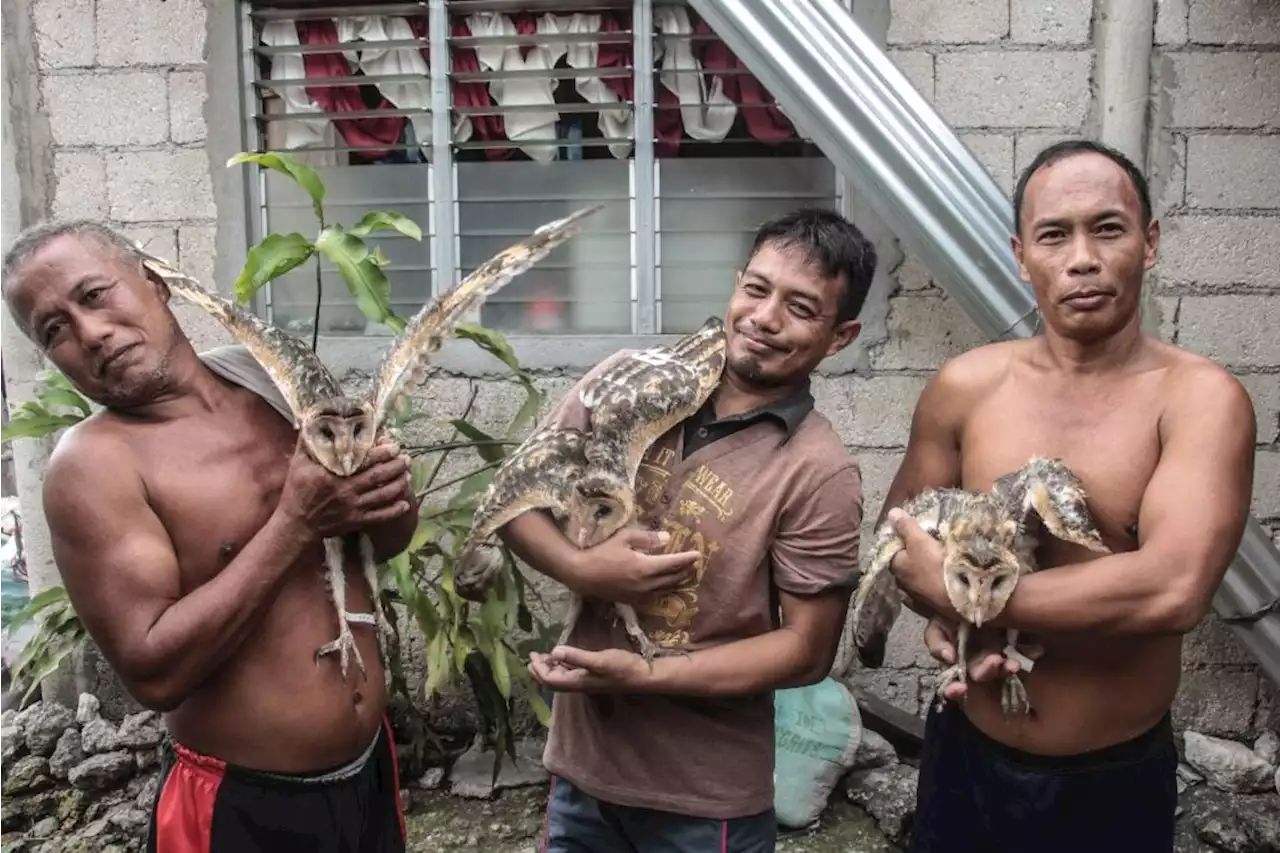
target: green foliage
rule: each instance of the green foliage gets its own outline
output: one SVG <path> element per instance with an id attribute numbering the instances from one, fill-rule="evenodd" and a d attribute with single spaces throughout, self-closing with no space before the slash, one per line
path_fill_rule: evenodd
<path id="1" fill-rule="evenodd" d="M 20 705 L 24 704 L 39 687 L 43 679 L 55 673 L 64 659 L 83 645 L 87 635 L 62 586 L 55 586 L 44 590 L 32 598 L 24 608 L 14 615 L 8 627 L 8 632 L 15 633 L 30 620 L 36 620 L 39 625 L 37 632 L 28 642 L 13 667 L 12 674 L 15 683 L 26 686 Z"/>
<path id="2" fill-rule="evenodd" d="M 25 401 L 12 412 L 9 421 L 0 431 L 0 444 L 22 438 L 41 438 L 83 420 L 91 413 L 91 404 L 71 384 L 62 374 L 56 371 L 45 371 L 38 377 L 42 385 L 34 400 Z"/>

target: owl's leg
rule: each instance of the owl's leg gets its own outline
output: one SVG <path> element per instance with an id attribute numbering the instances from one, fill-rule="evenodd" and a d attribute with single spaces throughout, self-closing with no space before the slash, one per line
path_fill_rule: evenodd
<path id="1" fill-rule="evenodd" d="M 339 653 L 341 670 L 345 679 L 348 668 L 352 652 L 362 672 L 366 671 L 360 652 L 355 643 L 354 636 L 348 624 L 345 608 L 346 581 L 344 573 L 343 539 L 337 536 L 324 539 L 326 578 L 338 617 L 339 633 L 335 640 L 319 648 L 315 654 L 315 659 L 318 664 L 320 658 L 335 651 Z"/>
<path id="2" fill-rule="evenodd" d="M 970 630 L 969 623 L 961 622 L 957 629 L 957 663 L 942 672 L 939 676 L 936 689 L 937 705 L 940 711 L 944 706 L 946 701 L 945 689 L 954 683 L 967 684 L 967 648 Z"/>
<path id="3" fill-rule="evenodd" d="M 1017 674 L 1007 674 L 1003 682 L 1001 701 L 1003 713 L 1007 716 L 1020 713 L 1025 714 L 1030 712 L 1031 708 L 1025 688 Z M 1034 668 L 1034 661 L 1016 649 L 1018 634 L 1017 629 L 1010 629 L 1006 631 L 1007 642 L 1003 651 L 1006 656 L 1017 661 L 1021 670 L 1029 672 Z"/>
<path id="4" fill-rule="evenodd" d="M 557 641 L 557 645 L 563 645 L 567 644 L 569 638 L 583 609 L 583 599 L 579 596 L 575 594 L 571 594 L 570 603 L 566 615 L 563 629 Z"/>
<path id="5" fill-rule="evenodd" d="M 377 568 L 371 539 L 367 535 L 359 534 L 359 543 L 363 573 L 371 594 L 375 615 L 376 632 L 380 651 L 384 650 L 393 633 L 381 602 L 377 572 Z M 363 617 L 367 614 L 355 614 L 347 613 L 346 617 Z"/>
<path id="6" fill-rule="evenodd" d="M 647 635 L 641 627 L 635 609 L 628 604 L 614 603 L 615 609 L 622 619 L 627 633 L 637 647 L 639 652 L 651 668 L 655 657 L 682 655 L 687 656 L 687 652 L 681 649 L 668 649 L 657 646 Z"/>

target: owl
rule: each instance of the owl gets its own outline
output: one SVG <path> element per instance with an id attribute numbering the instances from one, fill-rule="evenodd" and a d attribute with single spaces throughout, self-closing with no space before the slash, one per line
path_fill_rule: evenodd
<path id="1" fill-rule="evenodd" d="M 601 208 L 597 205 L 544 225 L 530 237 L 491 258 L 447 294 L 426 304 L 404 327 L 382 359 L 371 390 L 361 397 L 348 396 L 314 351 L 297 338 L 208 290 L 164 261 L 139 249 L 144 265 L 173 291 L 209 313 L 249 350 L 281 392 L 293 413 L 302 445 L 311 458 L 335 475 L 347 477 L 362 469 L 368 453 L 386 429 L 388 419 L 409 383 L 422 384 L 430 356 L 438 351 L 451 331 L 483 302 L 579 231 L 582 221 Z M 376 611 L 372 614 L 346 612 L 343 566 L 344 539 L 332 536 L 324 541 L 326 580 L 338 616 L 339 636 L 316 651 L 315 660 L 337 651 L 344 678 L 353 653 L 362 672 L 367 671 L 348 623 L 375 624 L 380 647 L 391 631 L 379 598 L 372 542 L 363 534 L 356 534 L 362 567 Z"/>
<path id="2" fill-rule="evenodd" d="M 592 548 L 637 519 L 635 479 L 644 454 L 658 438 L 699 410 L 719 383 L 725 361 L 726 336 L 722 321 L 711 317 L 697 330 L 668 346 L 658 346 L 623 354 L 579 389 L 579 398 L 589 415 L 589 431 L 546 427 L 533 432 L 502 465 L 476 507 L 471 534 L 461 547 L 454 578 L 455 591 L 467 599 L 481 601 L 501 570 L 503 559 L 496 531 L 518 516 L 532 509 L 550 509 L 566 535 L 580 549 Z M 616 602 L 615 607 L 628 633 L 648 662 L 663 653 L 646 636 L 632 607 Z M 560 642 L 566 641 L 582 609 L 582 600 L 573 595 Z"/>
<path id="3" fill-rule="evenodd" d="M 1041 542 L 1035 520 L 1054 537 L 1102 553 L 1109 553 L 1089 512 L 1082 483 L 1060 460 L 1035 457 L 1021 468 L 998 479 L 988 493 L 949 488 L 924 491 L 901 507 L 943 546 L 943 582 L 950 602 L 962 618 L 957 636 L 957 663 L 942 673 L 936 688 L 940 703 L 947 685 L 967 680 L 966 648 L 972 625 L 976 629 L 1002 612 L 1021 575 L 1036 571 L 1035 552 Z M 868 667 L 882 666 L 888 635 L 901 607 L 902 595 L 888 566 L 904 545 L 887 520 L 877 531 L 868 567 L 859 582 L 853 606 L 853 636 L 860 660 Z M 1006 715 L 1030 711 L 1025 689 L 1017 675 L 1008 675 L 1002 688 L 1002 707 Z M 1007 630 L 1005 653 L 1030 669 L 1029 662 L 1016 648 L 1018 631 Z"/>

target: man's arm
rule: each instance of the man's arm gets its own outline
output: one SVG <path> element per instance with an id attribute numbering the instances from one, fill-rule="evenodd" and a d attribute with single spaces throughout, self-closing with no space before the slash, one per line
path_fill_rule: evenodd
<path id="1" fill-rule="evenodd" d="M 1252 489 L 1256 424 L 1251 398 L 1237 380 L 1216 366 L 1196 366 L 1175 380 L 1177 388 L 1160 423 L 1161 457 L 1143 495 L 1139 516 L 1139 547 L 1136 551 L 1105 556 L 1077 565 L 1062 566 L 1021 578 L 1003 613 L 992 624 L 1031 632 L 1186 633 L 1202 620 L 1239 544 L 1249 513 Z"/>

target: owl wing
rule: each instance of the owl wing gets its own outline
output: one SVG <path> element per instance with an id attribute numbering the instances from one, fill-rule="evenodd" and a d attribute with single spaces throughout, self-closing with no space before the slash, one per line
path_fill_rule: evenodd
<path id="1" fill-rule="evenodd" d="M 496 533 L 506 524 L 526 512 L 537 509 L 549 509 L 558 519 L 566 513 L 572 485 L 581 477 L 586 465 L 585 450 L 588 438 L 584 432 L 569 428 L 544 428 L 534 432 L 504 460 L 477 506 L 472 521 L 471 531 L 459 552 L 454 571 L 454 586 L 459 595 L 470 600 L 481 600 L 503 566 Z"/>
<path id="2" fill-rule="evenodd" d="M 138 251 L 146 269 L 160 278 L 169 289 L 214 317 L 253 355 L 280 391 L 293 413 L 296 423 L 300 423 L 303 413 L 318 400 L 343 396 L 341 386 L 312 350 L 302 341 L 224 298 L 206 289 L 197 281 L 162 259 L 145 251 L 139 245 Z"/>
<path id="3" fill-rule="evenodd" d="M 694 414 L 704 403 L 720 381 L 726 358 L 726 337 L 723 323 L 717 318 L 709 318 L 699 329 L 670 345 L 649 348 L 624 355 L 579 390 L 579 399 L 589 412 L 593 442 L 588 448 L 588 460 L 617 463 L 616 453 L 622 453 L 632 483 L 645 451 L 654 441 L 674 426 Z"/>
<path id="4" fill-rule="evenodd" d="M 904 543 L 887 520 L 878 527 L 870 553 L 868 566 L 860 578 L 854 598 L 852 615 L 853 639 L 860 660 L 864 666 L 877 668 L 883 665 L 889 635 L 902 606 L 903 596 L 890 569 L 892 558 L 904 548 Z M 944 538 L 954 513 L 958 511 L 967 492 L 955 489 L 938 489 L 925 491 L 904 503 L 902 509 L 915 520 L 920 527 L 936 539 Z"/>
<path id="5" fill-rule="evenodd" d="M 1021 531 L 1029 531 L 1033 517 L 1038 518 L 1051 535 L 1061 540 L 1074 543 L 1098 552 L 1109 553 L 1087 505 L 1087 497 L 1082 481 L 1060 460 L 1034 456 L 1021 468 L 998 479 L 993 487 L 993 492 L 1002 497 L 1007 510 L 1019 523 Z"/>
<path id="6" fill-rule="evenodd" d="M 380 428 L 403 388 L 411 378 L 418 385 L 424 380 L 428 361 L 468 313 L 478 308 L 484 301 L 578 232 L 584 219 L 601 209 L 603 205 L 594 205 L 540 227 L 528 238 L 504 250 L 483 264 L 448 293 L 429 302 L 408 322 L 382 360 L 371 395 L 375 430 Z"/>

